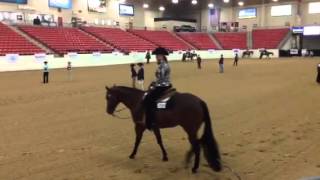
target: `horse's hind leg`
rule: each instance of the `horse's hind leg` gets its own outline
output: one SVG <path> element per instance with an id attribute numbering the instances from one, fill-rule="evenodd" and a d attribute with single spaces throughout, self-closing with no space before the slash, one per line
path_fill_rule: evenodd
<path id="1" fill-rule="evenodd" d="M 193 154 L 193 149 L 191 146 L 191 149 L 186 153 L 185 160 L 185 166 L 187 169 L 189 165 Z"/>
<path id="2" fill-rule="evenodd" d="M 136 137 L 134 148 L 130 156 L 129 157 L 130 159 L 134 159 L 138 149 L 140 143 L 143 135 L 143 133 L 145 130 L 145 128 L 144 127 L 140 125 L 136 125 L 135 127 Z"/>
<path id="3" fill-rule="evenodd" d="M 153 130 L 154 133 L 156 137 L 157 141 L 157 142 L 159 145 L 161 149 L 163 156 L 163 161 L 168 161 L 167 153 L 163 145 L 162 138 L 160 133 L 160 129 L 157 127 L 156 126 Z"/>
<path id="4" fill-rule="evenodd" d="M 194 167 L 192 168 L 192 172 L 195 173 L 196 173 L 199 167 L 200 159 L 200 145 L 199 140 L 196 140 L 192 142 L 192 144 L 193 150 L 195 154 L 195 158 Z"/>

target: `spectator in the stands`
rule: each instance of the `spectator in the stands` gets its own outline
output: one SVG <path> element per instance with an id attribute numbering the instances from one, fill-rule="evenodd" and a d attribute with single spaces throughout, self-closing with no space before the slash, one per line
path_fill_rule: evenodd
<path id="1" fill-rule="evenodd" d="M 41 25 L 41 21 L 38 16 L 33 20 L 33 25 Z"/>

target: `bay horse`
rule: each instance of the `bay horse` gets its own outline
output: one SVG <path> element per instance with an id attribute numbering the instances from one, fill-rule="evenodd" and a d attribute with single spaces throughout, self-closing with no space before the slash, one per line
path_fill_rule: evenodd
<path id="1" fill-rule="evenodd" d="M 242 56 L 243 59 L 245 56 L 248 56 L 248 58 L 252 57 L 250 56 L 253 55 L 254 52 L 249 50 L 245 50 L 247 51 L 243 51 Z"/>
<path id="2" fill-rule="evenodd" d="M 210 167 L 217 172 L 222 170 L 221 158 L 218 146 L 212 131 L 210 115 L 206 103 L 199 98 L 189 93 L 180 93 L 176 92 L 171 98 L 174 102 L 171 108 L 164 110 L 157 111 L 155 114 L 156 127 L 152 130 L 162 151 L 162 161 L 168 161 L 168 156 L 163 144 L 160 129 L 165 128 L 171 128 L 180 125 L 188 135 L 188 139 L 191 145 L 191 147 L 186 156 L 186 164 L 189 163 L 193 154 L 195 155 L 194 165 L 192 169 L 192 173 L 196 173 L 199 167 L 201 144 L 203 148 L 205 157 L 207 160 Z M 136 138 L 133 150 L 129 158 L 134 159 L 144 132 L 147 129 L 144 121 L 144 111 L 142 107 L 142 102 L 145 92 L 141 90 L 122 86 L 114 86 L 110 88 L 106 86 L 106 98 L 107 104 L 106 111 L 107 113 L 115 116 L 114 113 L 117 107 L 122 102 L 130 111 L 135 127 Z M 200 139 L 196 136 L 201 126 L 204 122 L 204 133 Z"/>

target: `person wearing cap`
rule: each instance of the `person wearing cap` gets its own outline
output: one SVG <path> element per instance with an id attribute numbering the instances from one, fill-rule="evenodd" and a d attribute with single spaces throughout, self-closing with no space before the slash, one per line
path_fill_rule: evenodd
<path id="1" fill-rule="evenodd" d="M 43 72 L 43 84 L 45 84 L 49 82 L 49 69 L 48 62 L 46 61 L 44 61 Z"/>
<path id="2" fill-rule="evenodd" d="M 164 92 L 172 87 L 170 80 L 170 73 L 171 71 L 166 56 L 169 55 L 168 51 L 164 48 L 160 47 L 155 49 L 151 54 L 156 55 L 156 59 L 158 66 L 155 74 L 156 78 L 156 81 L 152 83 L 143 101 L 144 109 L 145 107 L 146 117 L 146 127 L 150 130 L 156 127 L 155 116 L 156 105 L 156 101 Z"/>
<path id="3" fill-rule="evenodd" d="M 317 66 L 317 70 L 318 72 L 316 81 L 318 81 L 316 82 L 320 84 L 320 62 Z"/>

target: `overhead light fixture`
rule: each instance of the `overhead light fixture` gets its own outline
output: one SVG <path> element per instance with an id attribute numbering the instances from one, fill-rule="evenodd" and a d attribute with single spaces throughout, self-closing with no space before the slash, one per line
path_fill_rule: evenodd
<path id="1" fill-rule="evenodd" d="M 148 7 L 149 9 L 149 4 L 145 3 L 143 4 L 143 8 L 147 9 Z"/>
<path id="2" fill-rule="evenodd" d="M 224 3 L 229 3 L 231 1 L 229 0 L 223 0 Z"/>
<path id="3" fill-rule="evenodd" d="M 212 9 L 214 8 L 214 4 L 213 3 L 209 3 L 208 6 L 211 10 Z"/>
<path id="4" fill-rule="evenodd" d="M 126 3 L 126 0 L 119 0 L 119 3 Z"/>
<path id="5" fill-rule="evenodd" d="M 271 0 L 274 2 L 278 2 L 278 0 Z"/>
<path id="6" fill-rule="evenodd" d="M 179 2 L 179 0 L 172 0 L 173 5 L 174 4 L 178 4 Z"/>
<path id="7" fill-rule="evenodd" d="M 195 5 L 199 2 L 197 0 L 193 0 L 190 2 L 194 5 Z"/>
<path id="8" fill-rule="evenodd" d="M 238 3 L 239 6 L 243 6 L 244 4 L 244 2 L 240 1 Z"/>
<path id="9" fill-rule="evenodd" d="M 161 11 L 165 11 L 165 7 L 164 6 L 160 6 L 159 9 Z"/>

